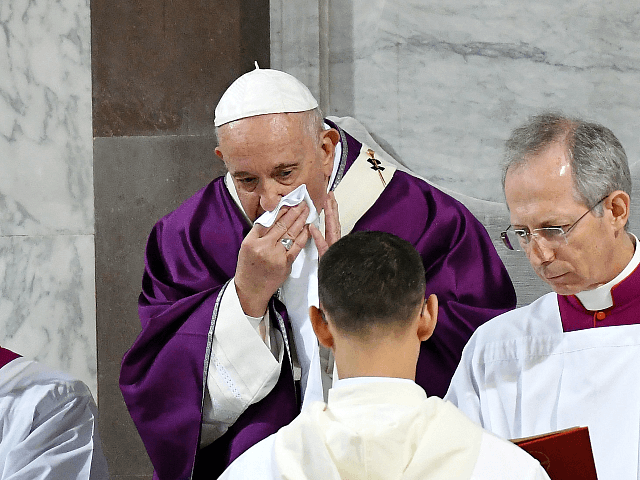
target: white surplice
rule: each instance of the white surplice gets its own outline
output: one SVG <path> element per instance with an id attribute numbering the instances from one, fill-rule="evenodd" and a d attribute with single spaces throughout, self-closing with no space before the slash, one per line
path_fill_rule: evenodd
<path id="1" fill-rule="evenodd" d="M 539 463 L 518 447 L 481 429 L 452 405 L 436 397 L 427 397 L 422 388 L 410 380 L 375 377 L 339 380 L 330 391 L 328 403 L 315 402 L 290 424 L 253 447 L 236 459 L 220 478 L 226 480 L 244 479 L 263 480 L 285 479 L 308 480 L 410 479 L 448 480 L 465 479 L 518 480 L 549 479 Z"/>
<path id="2" fill-rule="evenodd" d="M 90 392 L 84 383 L 63 373 L 51 371 L 40 363 L 22 358 L 17 358 L 0 368 L 0 468 L 0 480 L 38 480 L 51 479 L 105 480 L 109 478 L 97 428 L 97 410 Z"/>
<path id="3" fill-rule="evenodd" d="M 639 449 L 640 445 L 640 325 L 609 326 L 563 333 L 556 293 L 549 293 L 528 306 L 508 312 L 484 324 L 474 333 L 463 352 L 461 361 L 445 398 L 455 404 L 472 419 L 487 429 L 504 438 L 524 437 L 576 426 L 588 426 L 599 480 L 640 479 Z"/>

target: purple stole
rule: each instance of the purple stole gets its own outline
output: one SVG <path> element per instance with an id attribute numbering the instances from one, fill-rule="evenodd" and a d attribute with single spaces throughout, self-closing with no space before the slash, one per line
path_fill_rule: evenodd
<path id="1" fill-rule="evenodd" d="M 0 347 L 0 368 L 1 368 L 13 360 L 20 357 L 20 355 L 2 347 Z"/>
<path id="2" fill-rule="evenodd" d="M 220 176 L 155 225 L 148 240 L 139 306 L 142 331 L 123 359 L 120 380 L 122 394 L 155 469 L 154 477 L 162 480 L 212 478 L 247 448 L 290 422 L 299 412 L 299 403 L 289 365 L 284 362 L 276 387 L 266 398 L 249 408 L 225 434 L 208 447 L 198 450 L 202 413 L 202 405 L 218 297 L 225 284 L 234 275 L 240 246 L 250 227 L 228 192 Z M 466 341 L 479 325 L 516 306 L 515 292 L 507 273 L 485 229 L 461 203 L 405 172 L 397 171 L 376 202 L 356 223 L 353 230 L 377 230 L 393 233 L 411 242 L 421 254 L 427 268 L 427 292 L 438 294 L 440 307 L 438 323 L 432 338 L 421 346 L 416 381 L 431 395 L 444 396 Z M 334 187 L 360 154 L 361 144 L 339 128 L 342 146 L 342 156 Z M 290 328 L 284 305 L 272 298 L 271 311 L 280 313 L 286 329 Z"/>
<path id="3" fill-rule="evenodd" d="M 636 268 L 630 275 L 612 288 L 611 293 L 614 305 L 601 311 L 587 311 L 577 297 L 573 295 L 567 296 L 558 295 L 558 303 L 564 332 L 600 327 L 636 324 L 640 323 L 640 268 Z"/>

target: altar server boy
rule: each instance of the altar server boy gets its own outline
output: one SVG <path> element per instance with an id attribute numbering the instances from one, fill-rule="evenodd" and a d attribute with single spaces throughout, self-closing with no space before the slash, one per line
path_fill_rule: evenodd
<path id="1" fill-rule="evenodd" d="M 338 377 L 329 393 L 328 402 L 314 402 L 290 424 L 251 448 L 232 463 L 221 478 L 338 480 L 343 479 L 515 479 L 548 479 L 547 474 L 537 461 L 516 446 L 489 433 L 471 421 L 454 406 L 437 397 L 429 397 L 414 381 L 420 344 L 431 336 L 436 326 L 438 303 L 435 295 L 425 296 L 425 273 L 421 257 L 411 244 L 391 234 L 371 231 L 350 233 L 331 246 L 321 259 L 319 266 L 319 308 L 310 307 L 310 317 L 320 344 L 334 353 Z"/>

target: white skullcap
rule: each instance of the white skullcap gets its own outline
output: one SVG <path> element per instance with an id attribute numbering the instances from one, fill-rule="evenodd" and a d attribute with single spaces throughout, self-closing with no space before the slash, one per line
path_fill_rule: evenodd
<path id="1" fill-rule="evenodd" d="M 231 121 L 254 116 L 273 113 L 288 113 L 308 111 L 317 107 L 318 103 L 306 86 L 294 77 L 284 72 L 270 69 L 260 69 L 256 63 L 256 69 L 241 76 L 232 83 L 222 96 L 215 110 L 214 125 L 218 127 Z"/>

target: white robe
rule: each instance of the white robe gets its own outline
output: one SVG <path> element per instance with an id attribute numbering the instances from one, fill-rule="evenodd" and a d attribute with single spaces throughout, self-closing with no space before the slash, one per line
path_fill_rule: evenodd
<path id="1" fill-rule="evenodd" d="M 639 450 L 640 446 L 640 325 L 624 325 L 563 332 L 556 293 L 549 293 L 528 306 L 511 311 L 493 319 L 477 329 L 466 346 L 446 397 L 472 419 L 499 436 L 506 438 L 524 437 L 576 426 L 588 426 L 599 480 L 614 480 L 640 478 Z"/>
<path id="2" fill-rule="evenodd" d="M 328 406 L 321 402 L 314 403 L 290 424 L 251 448 L 232 463 L 220 478 L 228 480 L 238 479 L 294 479 L 298 480 L 417 479 L 445 480 L 466 479 L 518 480 L 549 479 L 539 463 L 520 448 L 481 429 L 450 404 L 436 397 L 427 398 L 422 388 L 409 380 L 380 378 L 358 378 L 338 381 L 329 392 Z"/>
<path id="3" fill-rule="evenodd" d="M 51 371 L 37 362 L 18 357 L 0 368 L 0 416 L 2 420 L 0 427 L 0 480 L 86 479 L 99 480 L 108 479 L 107 465 L 102 451 L 97 429 L 97 410 L 90 392 L 85 384 L 62 373 Z"/>

